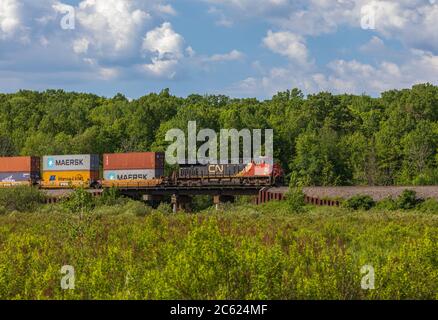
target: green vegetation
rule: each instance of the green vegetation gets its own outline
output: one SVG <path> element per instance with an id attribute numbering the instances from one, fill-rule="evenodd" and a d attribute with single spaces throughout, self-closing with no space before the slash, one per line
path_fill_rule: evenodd
<path id="1" fill-rule="evenodd" d="M 275 155 L 296 185 L 429 185 L 438 183 L 438 87 L 424 83 L 405 90 L 392 90 L 384 93 L 378 98 L 350 95 L 335 95 L 325 92 L 304 97 L 298 89 L 278 93 L 269 100 L 261 101 L 254 99 L 232 99 L 225 96 L 207 96 L 193 95 L 183 98 L 173 96 L 166 90 L 130 101 L 120 94 L 110 99 L 92 95 L 50 90 L 44 92 L 22 91 L 15 94 L 0 94 L 0 155 L 35 155 L 81 153 L 95 153 L 137 151 L 162 151 L 166 149 L 165 134 L 170 128 L 181 128 L 186 132 L 188 120 L 196 120 L 199 128 L 210 128 L 218 132 L 221 128 L 274 129 Z"/>
<path id="2" fill-rule="evenodd" d="M 24 187 L 8 188 L 0 188 L 0 215 L 9 212 L 13 211 L 28 212 L 33 210 L 37 208 L 40 204 L 44 202 L 46 196 L 37 188 L 22 186 Z"/>
<path id="3" fill-rule="evenodd" d="M 424 200 L 422 199 L 417 198 L 416 192 L 412 190 L 404 190 L 402 194 L 398 197 L 397 202 L 396 202 L 399 209 L 406 210 L 412 209 L 414 208 Z"/>
<path id="4" fill-rule="evenodd" d="M 376 205 L 375 204 L 374 200 L 369 196 L 365 195 L 357 195 L 347 200 L 343 203 L 344 207 L 355 210 L 369 210 Z"/>
<path id="5" fill-rule="evenodd" d="M 283 202 L 271 202 L 257 207 L 243 201 L 223 207 L 218 211 L 210 207 L 196 214 L 172 214 L 168 203 L 154 209 L 140 202 L 118 197 L 112 192 L 104 197 L 91 200 L 79 189 L 70 200 L 54 205 L 40 205 L 28 212 L 12 212 L 8 209 L 0 218 L 0 299 L 438 299 L 438 213 L 436 201 L 428 200 L 418 205 L 418 210 L 383 211 L 375 207 L 369 211 L 324 207 L 306 207 L 302 210 L 296 210 L 300 192 L 294 189 L 295 197 Z M 72 265 L 75 271 L 75 290 L 62 290 L 60 284 L 63 275 L 60 271 L 63 265 Z M 361 289 L 361 267 L 369 264 L 375 269 L 375 290 Z"/>
<path id="6" fill-rule="evenodd" d="M 291 212 L 300 213 L 298 212 L 303 212 L 305 208 L 305 195 L 301 189 L 297 187 L 291 187 L 286 195 L 286 201 Z"/>

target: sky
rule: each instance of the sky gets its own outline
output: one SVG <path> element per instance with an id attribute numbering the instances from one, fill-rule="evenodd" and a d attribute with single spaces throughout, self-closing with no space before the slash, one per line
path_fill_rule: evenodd
<path id="1" fill-rule="evenodd" d="M 93 93 L 109 97 L 121 93 L 132 99 L 167 88 L 175 95 L 184 96 L 191 94 L 223 94 L 235 97 L 270 98 L 279 91 L 298 88 L 306 94 L 327 91 L 334 93 L 368 94 L 376 97 L 385 90 L 408 88 L 417 83 L 438 84 L 438 0 L 409 0 L 389 1 L 367 0 L 115 0 L 0 0 L 0 92 L 15 92 L 21 89 L 41 90 L 56 89 Z"/>

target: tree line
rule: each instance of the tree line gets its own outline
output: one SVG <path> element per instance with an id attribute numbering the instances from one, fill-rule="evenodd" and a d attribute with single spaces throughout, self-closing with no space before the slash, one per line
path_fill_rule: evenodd
<path id="1" fill-rule="evenodd" d="M 378 99 L 365 95 L 336 95 L 326 92 L 306 96 L 298 89 L 279 92 L 270 99 L 262 101 L 253 98 L 237 99 L 221 95 L 190 95 L 185 98 L 174 96 L 166 89 L 159 93 L 152 93 L 135 100 L 129 100 L 120 93 L 110 99 L 91 94 L 50 90 L 39 92 L 23 90 L 13 94 L 0 94 L 0 156 L 33 155 L 40 156 L 50 154 L 126 152 L 135 151 L 164 151 L 169 143 L 164 138 L 167 131 L 172 128 L 186 130 L 188 121 L 196 120 L 198 128 L 210 128 L 218 132 L 222 128 L 274 129 L 274 154 L 285 170 L 290 181 L 297 185 L 428 185 L 438 183 L 438 87 L 430 84 L 418 84 L 409 89 L 386 91 Z"/>

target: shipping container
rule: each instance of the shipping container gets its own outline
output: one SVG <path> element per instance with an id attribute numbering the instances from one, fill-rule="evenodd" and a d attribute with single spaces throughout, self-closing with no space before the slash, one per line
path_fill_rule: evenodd
<path id="1" fill-rule="evenodd" d="M 0 172 L 0 182 L 17 182 L 34 181 L 39 180 L 39 173 L 23 172 Z"/>
<path id="2" fill-rule="evenodd" d="M 50 172 L 59 171 L 95 171 L 99 170 L 99 155 L 92 155 L 89 154 L 85 155 L 61 155 L 43 156 L 43 171 L 52 171 Z"/>
<path id="3" fill-rule="evenodd" d="M 139 152 L 135 153 L 130 153 L 108 154 L 103 154 L 103 166 L 104 170 L 120 170 L 155 169 L 160 169 L 164 168 L 164 162 L 165 158 L 164 153 L 160 152 Z"/>
<path id="4" fill-rule="evenodd" d="M 40 170 L 40 157 L 0 157 L 0 172 L 7 172 L 5 173 L 15 172 L 38 173 Z"/>
<path id="5" fill-rule="evenodd" d="M 46 171 L 42 173 L 42 177 L 44 182 L 52 182 L 56 181 L 60 182 L 77 181 L 89 181 L 91 182 L 99 180 L 99 172 L 97 171 Z"/>
<path id="6" fill-rule="evenodd" d="M 103 176 L 105 180 L 145 180 L 157 178 L 164 176 L 164 169 L 144 169 L 142 170 L 108 170 L 104 171 Z"/>

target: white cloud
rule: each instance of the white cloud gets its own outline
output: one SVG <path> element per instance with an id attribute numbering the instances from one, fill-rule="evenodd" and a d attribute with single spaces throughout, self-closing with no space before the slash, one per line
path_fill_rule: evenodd
<path id="1" fill-rule="evenodd" d="M 307 64 L 308 56 L 308 51 L 305 42 L 304 38 L 291 32 L 286 31 L 280 32 L 276 32 L 268 31 L 267 36 L 263 40 L 264 45 L 268 48 L 274 52 L 287 57 L 291 60 L 303 64 Z"/>
<path id="2" fill-rule="evenodd" d="M 224 54 L 218 54 L 212 55 L 212 56 L 205 59 L 206 62 L 215 62 L 232 61 L 241 60 L 246 56 L 241 52 L 236 50 L 232 50 L 231 52 Z"/>
<path id="3" fill-rule="evenodd" d="M 330 89 L 336 92 L 346 92 L 359 93 L 366 92 L 375 94 L 384 91 L 396 88 L 405 88 L 417 83 L 423 83 L 428 82 L 436 84 L 438 72 L 438 57 L 428 52 L 420 51 L 414 51 L 409 59 L 402 64 L 398 65 L 388 61 L 384 61 L 375 66 L 358 62 L 354 60 L 349 61 L 339 60 L 334 61 L 329 64 L 330 74 L 319 78 L 316 82 L 319 88 L 324 89 Z"/>
<path id="4" fill-rule="evenodd" d="M 233 90 L 243 92 L 247 94 L 259 94 L 263 92 L 267 97 L 279 91 L 297 87 L 309 93 L 324 91 L 330 91 L 336 93 L 352 93 L 359 94 L 364 93 L 375 95 L 387 90 L 409 87 L 417 83 L 430 83 L 437 84 L 438 66 L 438 56 L 428 52 L 417 50 L 413 50 L 408 58 L 401 65 L 385 60 L 375 65 L 363 63 L 356 60 L 334 60 L 327 65 L 327 69 L 323 72 L 294 67 L 273 68 L 258 77 L 250 77 L 241 81 L 234 86 Z"/>
<path id="5" fill-rule="evenodd" d="M 156 7 L 157 11 L 161 13 L 174 16 L 178 14 L 177 13 L 175 9 L 169 4 L 158 4 Z"/>
<path id="6" fill-rule="evenodd" d="M 178 65 L 178 60 L 172 59 L 174 60 L 161 60 L 157 58 L 152 58 L 152 63 L 148 64 L 144 64 L 142 67 L 144 71 L 151 75 L 155 76 L 159 78 L 166 78 L 171 79 L 175 78 L 176 74 L 175 70 Z"/>
<path id="7" fill-rule="evenodd" d="M 363 45 L 359 48 L 361 52 L 370 53 L 381 52 L 387 49 L 386 48 L 386 47 L 383 40 L 380 38 L 376 36 L 373 36 L 370 40 L 370 41 Z"/>
<path id="8" fill-rule="evenodd" d="M 148 32 L 143 40 L 142 48 L 143 52 L 152 55 L 151 63 L 143 66 L 146 71 L 156 76 L 161 77 L 174 78 L 175 74 L 175 68 L 184 55 L 183 47 L 184 43 L 184 38 L 173 30 L 172 26 L 169 22 L 165 22 L 160 26 Z"/>
<path id="9" fill-rule="evenodd" d="M 135 48 L 141 33 L 144 29 L 146 23 L 150 17 L 149 13 L 142 9 L 135 1 L 113 0 L 85 0 L 80 3 L 76 13 L 76 17 L 82 43 L 86 40 L 89 44 L 89 48 L 95 55 L 107 57 L 107 56 L 116 57 L 122 55 L 131 54 Z"/>
<path id="10" fill-rule="evenodd" d="M 106 80 L 110 80 L 115 78 L 119 75 L 119 71 L 115 68 L 100 68 L 99 71 L 99 75 L 101 79 Z"/>
<path id="11" fill-rule="evenodd" d="M 154 29 L 148 32 L 147 33 L 143 41 L 142 50 L 152 53 L 157 54 L 159 59 L 163 59 L 167 57 L 172 58 L 180 58 L 182 54 L 184 40 L 182 36 L 177 33 L 172 29 L 172 25 L 168 22 L 164 22 L 161 26 Z"/>
<path id="12" fill-rule="evenodd" d="M 21 21 L 20 14 L 20 5 L 18 1 L 14 0 L 2 0 L 0 3 L 0 39 L 4 39 L 13 36 L 16 31 L 20 28 Z"/>
<path id="13" fill-rule="evenodd" d="M 73 49 L 75 53 L 79 54 L 83 54 L 87 53 L 88 49 L 90 43 L 88 39 L 84 38 L 80 38 L 73 41 Z"/>

